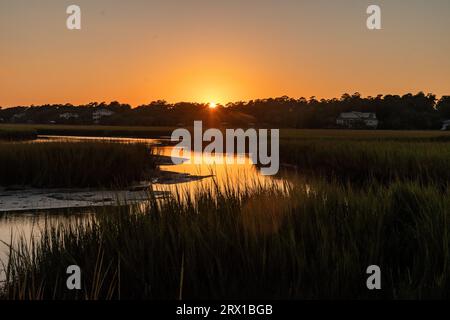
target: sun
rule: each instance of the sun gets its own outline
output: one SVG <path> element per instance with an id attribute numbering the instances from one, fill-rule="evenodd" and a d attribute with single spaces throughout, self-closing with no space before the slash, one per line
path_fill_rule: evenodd
<path id="1" fill-rule="evenodd" d="M 211 109 L 215 109 L 217 107 L 217 103 L 215 102 L 209 102 L 209 108 Z"/>

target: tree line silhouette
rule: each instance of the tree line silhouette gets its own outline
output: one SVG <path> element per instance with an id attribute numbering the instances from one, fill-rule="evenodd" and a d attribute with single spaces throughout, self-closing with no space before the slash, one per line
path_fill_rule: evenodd
<path id="1" fill-rule="evenodd" d="M 354 111 L 376 113 L 377 117 L 380 122 L 379 129 L 401 129 L 405 130 L 420 129 L 425 130 L 441 128 L 444 120 L 450 119 L 450 96 L 444 96 L 439 99 L 433 94 L 426 94 L 420 92 L 416 94 L 394 95 L 379 95 L 375 97 L 362 97 L 359 93 L 349 94 L 344 94 L 339 98 L 317 100 L 315 97 L 294 99 L 286 96 L 274 98 L 241 101 L 220 105 L 212 111 L 207 103 L 195 103 L 185 102 L 170 104 L 163 100 L 156 101 L 133 108 L 128 104 L 123 104 L 116 101 L 109 103 L 91 103 L 84 105 L 61 104 L 36 106 L 21 106 L 4 109 L 0 108 L 0 122 L 7 123 L 27 123 L 46 124 L 50 123 L 65 124 L 90 124 L 140 126 L 191 126 L 195 120 L 202 120 L 206 125 L 213 126 L 245 127 L 252 126 L 280 128 L 302 128 L 306 129 L 323 128 L 336 128 L 336 119 L 340 113 Z M 111 110 L 112 114 L 98 118 L 94 121 L 93 114 L 100 110 Z"/>

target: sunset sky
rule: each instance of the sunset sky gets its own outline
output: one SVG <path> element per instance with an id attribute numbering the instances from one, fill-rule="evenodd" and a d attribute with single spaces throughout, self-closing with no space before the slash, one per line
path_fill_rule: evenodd
<path id="1" fill-rule="evenodd" d="M 21 105 L 56 103 L 70 103 L 77 104 L 115 100 L 135 106 L 159 99 L 170 101 L 225 102 L 287 95 L 295 98 L 315 96 L 322 98 L 338 97 L 345 92 L 352 93 L 358 91 L 364 96 L 389 93 L 400 94 L 422 91 L 439 95 L 450 94 L 450 0 L 185 0 L 38 0 L 0 0 L 0 106 L 7 107 Z M 383 31 L 369 31 L 366 27 L 366 9 L 369 4 L 381 5 Z M 78 4 L 82 10 L 82 31 L 70 31 L 66 29 L 66 7 L 71 4 Z"/>

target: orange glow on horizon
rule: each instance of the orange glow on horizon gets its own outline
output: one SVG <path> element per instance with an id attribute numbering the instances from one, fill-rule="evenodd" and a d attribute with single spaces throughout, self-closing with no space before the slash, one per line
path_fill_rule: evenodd
<path id="1" fill-rule="evenodd" d="M 450 87 L 450 61 L 448 57 L 450 42 L 442 40 L 450 28 L 450 1 L 436 1 L 426 5 L 426 13 L 423 2 L 411 1 L 411 16 L 404 15 L 404 4 L 400 1 L 389 5 L 389 16 L 399 15 L 399 20 L 380 32 L 368 32 L 364 18 L 366 14 L 358 0 L 350 0 L 344 5 L 337 2 L 307 1 L 282 1 L 283 5 L 273 1 L 189 1 L 148 1 L 112 2 L 107 0 L 86 1 L 82 10 L 90 16 L 82 30 L 68 32 L 64 25 L 65 13 L 55 1 L 43 0 L 46 4 L 29 1 L 25 7 L 20 1 L 11 1 L 8 10 L 0 10 L 0 43 L 4 44 L 0 54 L 0 107 L 5 107 L 70 103 L 74 105 L 118 101 L 135 107 L 162 99 L 169 103 L 188 102 L 207 103 L 213 100 L 220 107 L 228 103 L 286 96 L 297 98 L 314 96 L 318 99 L 340 98 L 343 93 L 359 92 L 363 96 L 431 92 L 438 96 L 447 95 Z M 426 45 L 419 44 L 416 39 L 426 39 Z M 103 14 L 108 7 L 108 18 Z"/>

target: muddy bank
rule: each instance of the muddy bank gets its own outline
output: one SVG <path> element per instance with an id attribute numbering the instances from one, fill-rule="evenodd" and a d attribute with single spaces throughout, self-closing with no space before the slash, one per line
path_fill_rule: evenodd
<path id="1" fill-rule="evenodd" d="M 92 207 L 111 206 L 125 204 L 134 204 L 148 201 L 149 197 L 149 191 L 144 190 L 138 191 L 122 190 L 106 191 L 108 190 L 70 189 L 18 189 L 14 190 L 0 191 L 0 212 L 10 212 L 39 210 L 60 209 L 79 208 Z M 155 192 L 156 196 L 163 196 L 164 192 Z"/>
<path id="2" fill-rule="evenodd" d="M 40 210 L 61 209 L 80 208 L 110 206 L 117 206 L 127 204 L 137 204 L 147 202 L 151 193 L 157 197 L 169 196 L 169 192 L 153 190 L 153 184 L 173 184 L 186 183 L 201 180 L 211 176 L 197 176 L 188 174 L 165 171 L 161 171 L 151 182 L 143 182 L 133 185 L 128 188 L 121 190 L 78 189 L 55 189 L 49 188 L 41 189 L 25 187 L 0 188 L 0 212 L 11 212 Z"/>

